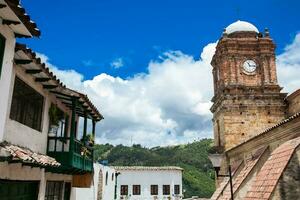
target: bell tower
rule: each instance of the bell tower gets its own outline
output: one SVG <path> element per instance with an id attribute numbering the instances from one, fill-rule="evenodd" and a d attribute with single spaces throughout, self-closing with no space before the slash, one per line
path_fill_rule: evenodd
<path id="1" fill-rule="evenodd" d="M 285 100 L 286 94 L 280 92 L 282 88 L 278 84 L 277 79 L 275 57 L 275 45 L 269 34 L 267 28 L 264 34 L 260 33 L 254 25 L 244 21 L 237 21 L 227 27 L 217 45 L 215 54 L 213 57 L 211 64 L 213 68 L 214 96 L 212 100 L 213 104 L 211 108 L 213 115 L 213 121 L 215 144 L 217 146 L 224 146 L 226 150 L 258 134 L 262 131 L 274 125 L 285 118 L 286 106 Z"/>

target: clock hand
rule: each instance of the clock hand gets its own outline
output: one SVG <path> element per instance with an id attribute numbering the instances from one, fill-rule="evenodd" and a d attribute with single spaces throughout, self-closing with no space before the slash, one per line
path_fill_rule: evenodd
<path id="1" fill-rule="evenodd" d="M 251 64 L 248 60 L 247 63 L 250 68 L 251 66 Z"/>

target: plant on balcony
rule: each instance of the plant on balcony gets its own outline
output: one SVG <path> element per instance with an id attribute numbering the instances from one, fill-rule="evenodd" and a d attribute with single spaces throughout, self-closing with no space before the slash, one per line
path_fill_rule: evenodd
<path id="1" fill-rule="evenodd" d="M 93 134 L 89 134 L 86 136 L 86 140 L 88 144 L 88 145 L 92 147 L 94 144 L 94 138 Z"/>
<path id="2" fill-rule="evenodd" d="M 93 147 L 94 143 L 94 138 L 93 134 L 88 134 L 84 137 L 82 137 L 81 141 L 84 142 L 85 145 L 88 146 Z"/>
<path id="3" fill-rule="evenodd" d="M 86 146 L 85 148 L 84 145 L 81 149 L 81 156 L 85 157 L 83 158 L 88 158 L 89 152 Z"/>
<path id="4" fill-rule="evenodd" d="M 50 127 L 49 130 L 49 135 L 55 136 L 57 132 L 59 126 L 59 122 L 63 117 L 61 113 L 62 113 L 57 107 L 56 105 L 52 104 L 51 105 L 48 112 L 49 116 Z"/>

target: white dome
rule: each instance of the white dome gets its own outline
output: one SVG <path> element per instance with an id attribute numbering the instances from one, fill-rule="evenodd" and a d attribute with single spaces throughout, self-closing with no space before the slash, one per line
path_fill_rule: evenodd
<path id="1" fill-rule="evenodd" d="M 239 20 L 235 22 L 226 27 L 225 33 L 230 34 L 234 32 L 245 31 L 250 31 L 254 32 L 259 33 L 258 29 L 252 24 L 248 22 L 244 21 L 241 21 Z"/>

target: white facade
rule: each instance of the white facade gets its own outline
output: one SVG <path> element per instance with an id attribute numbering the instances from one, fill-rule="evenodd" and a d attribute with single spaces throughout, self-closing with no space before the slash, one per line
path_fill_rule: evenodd
<path id="1" fill-rule="evenodd" d="M 52 97 L 48 92 L 42 89 L 42 86 L 35 82 L 33 78 L 22 70 L 13 64 L 15 53 L 15 47 L 16 41 L 13 30 L 8 26 L 3 25 L 0 22 L 0 33 L 5 39 L 5 46 L 2 65 L 0 80 L 0 142 L 5 141 L 31 149 L 31 150 L 39 153 L 46 154 L 48 125 L 49 118 L 46 110 L 48 110 Z M 38 92 L 43 95 L 45 100 L 44 104 L 44 108 L 42 130 L 41 132 L 35 130 L 16 121 L 10 119 L 11 104 L 14 82 L 16 75 Z M 0 162 L 0 179 L 5 180 L 13 180 L 40 181 L 38 199 L 43 200 L 45 196 L 46 181 L 57 181 L 72 182 L 72 175 L 66 175 L 50 173 L 45 172 L 45 169 L 36 167 L 24 166 L 20 163 L 10 164 L 6 162 Z"/>
<path id="2" fill-rule="evenodd" d="M 94 170 L 93 185 L 89 188 L 74 188 L 74 195 L 76 200 L 112 200 L 114 199 L 115 191 L 115 170 L 112 168 L 99 164 L 94 164 Z"/>
<path id="3" fill-rule="evenodd" d="M 10 86 L 12 78 L 12 69 L 14 53 L 15 45 L 15 39 L 13 31 L 7 26 L 2 25 L 2 23 L 0 23 L 0 34 L 6 39 L 4 52 L 0 79 L 0 89 L 1 93 L 0 98 L 0 141 L 4 140 L 3 139 L 4 133 L 4 129 L 7 116 L 9 110 L 8 109 L 10 90 Z"/>
<path id="4" fill-rule="evenodd" d="M 1 37 L 5 39 L 5 44 L 4 49 L 3 60 L 0 64 L 0 143 L 4 145 L 8 143 L 35 153 L 46 155 L 47 151 L 47 147 L 49 123 L 49 115 L 48 113 L 51 103 L 55 104 L 62 112 L 71 116 L 71 110 L 59 99 L 52 93 L 48 90 L 44 88 L 42 84 L 33 77 L 31 73 L 26 73 L 26 67 L 19 66 L 14 62 L 17 60 L 33 60 L 28 66 L 36 67 L 41 64 L 28 55 L 22 50 L 16 51 L 16 35 L 21 35 L 30 37 L 33 36 L 12 8 L 4 0 L 0 0 L 1 6 L 5 6 L 0 9 L 0 31 Z M 8 151 L 4 146 L 0 146 L 0 184 L 8 182 L 21 183 L 25 181 L 38 183 L 38 187 L 37 191 L 39 200 L 45 200 L 47 182 L 60 182 L 62 187 L 60 196 L 64 199 L 65 189 L 69 187 L 70 191 L 70 199 L 76 199 L 75 191 L 72 187 L 73 175 L 70 173 L 53 173 L 46 171 L 46 167 L 38 164 L 38 161 L 23 163 L 19 160 L 14 162 L 10 160 L 2 160 L 13 156 L 7 156 Z M 41 124 L 41 129 L 37 130 L 11 119 L 10 115 L 11 111 L 11 107 L 16 77 L 23 81 L 28 86 L 33 89 L 43 97 Z M 2 19 L 10 20 L 20 22 L 18 25 L 3 25 Z M 67 137 L 70 137 L 70 130 L 67 130 Z M 50 80 L 50 84 L 55 82 L 55 80 Z M 0 200 L 2 198 L 0 190 Z M 20 9 L 20 7 L 16 7 L 15 9 Z M 72 124 L 70 120 L 68 125 Z M 66 142 L 66 146 L 70 143 Z M 78 116 L 75 117 L 78 121 Z M 17 152 L 22 154 L 22 151 Z M 45 160 L 40 161 L 41 163 Z M 87 199 L 83 197 L 82 199 Z"/>
<path id="5" fill-rule="evenodd" d="M 182 169 L 178 167 L 114 167 L 116 171 L 120 173 L 117 178 L 117 200 L 125 199 L 130 200 L 161 200 L 165 199 L 172 200 L 177 200 L 182 199 Z M 140 186 L 140 195 L 133 195 L 133 189 L 134 185 Z M 158 194 L 151 195 L 151 185 L 157 185 L 158 189 Z M 121 186 L 128 186 L 128 195 L 121 195 Z M 170 190 L 170 194 L 163 194 L 163 185 L 169 186 Z M 179 194 L 175 194 L 175 184 L 179 189 Z"/>

